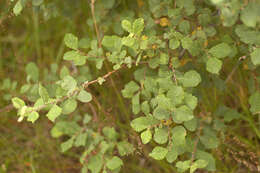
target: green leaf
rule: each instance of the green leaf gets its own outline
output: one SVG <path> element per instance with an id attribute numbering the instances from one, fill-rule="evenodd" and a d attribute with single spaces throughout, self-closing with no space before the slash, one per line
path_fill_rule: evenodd
<path id="1" fill-rule="evenodd" d="M 75 146 L 77 147 L 81 146 L 85 146 L 87 138 L 87 133 L 80 133 L 76 138 L 75 142 L 74 143 Z"/>
<path id="2" fill-rule="evenodd" d="M 39 113 L 35 111 L 31 112 L 28 116 L 27 121 L 29 121 L 33 123 L 39 118 Z"/>
<path id="3" fill-rule="evenodd" d="M 249 98 L 250 110 L 253 114 L 259 113 L 260 111 L 260 95 L 259 91 L 256 91 L 256 92 L 252 94 Z"/>
<path id="4" fill-rule="evenodd" d="M 256 48 L 251 54 L 251 60 L 253 64 L 257 66 L 258 65 L 260 65 L 260 48 Z"/>
<path id="5" fill-rule="evenodd" d="M 200 159 L 198 160 L 197 160 L 193 163 L 192 164 L 190 168 L 190 173 L 193 173 L 196 169 L 201 168 L 205 168 L 208 164 L 208 162 L 204 160 Z"/>
<path id="6" fill-rule="evenodd" d="M 13 9 L 13 13 L 17 16 L 21 13 L 22 9 L 23 9 L 22 0 L 18 0 L 15 5 Z"/>
<path id="7" fill-rule="evenodd" d="M 125 87 L 122 91 L 122 95 L 126 98 L 132 98 L 135 92 L 139 90 L 140 87 L 133 81 L 130 81 L 129 83 L 125 85 Z"/>
<path id="8" fill-rule="evenodd" d="M 183 77 L 179 79 L 181 83 L 182 83 L 184 87 L 196 87 L 201 82 L 201 78 L 199 73 L 194 70 L 189 70 L 191 71 L 186 72 Z"/>
<path id="9" fill-rule="evenodd" d="M 142 111 L 145 115 L 149 115 L 150 111 L 150 107 L 148 101 L 144 101 L 141 105 L 141 109 Z"/>
<path id="10" fill-rule="evenodd" d="M 107 162 L 106 167 L 111 170 L 114 170 L 121 167 L 123 164 L 123 162 L 119 157 L 115 156 Z"/>
<path id="11" fill-rule="evenodd" d="M 173 115 L 173 118 L 174 122 L 179 123 L 181 123 L 185 121 L 189 121 L 189 120 L 193 119 L 194 115 L 193 117 L 193 113 L 191 109 L 185 105 L 178 107 L 175 111 Z"/>
<path id="12" fill-rule="evenodd" d="M 171 148 L 167 154 L 166 156 L 166 160 L 170 163 L 172 163 L 176 160 L 178 156 L 178 152 L 175 147 L 171 147 Z"/>
<path id="13" fill-rule="evenodd" d="M 40 83 L 39 85 L 39 94 L 45 104 L 46 103 L 49 101 L 50 98 L 47 90 L 48 89 L 44 88 Z"/>
<path id="14" fill-rule="evenodd" d="M 168 136 L 169 138 L 168 134 L 168 130 L 165 128 L 157 128 L 155 129 L 154 138 L 153 136 L 154 141 L 158 143 L 159 144 L 165 144 L 168 140 Z"/>
<path id="15" fill-rule="evenodd" d="M 185 138 L 187 134 L 187 133 L 184 127 L 182 126 L 175 126 L 172 130 L 172 139 L 176 145 L 181 145 L 185 144 Z"/>
<path id="16" fill-rule="evenodd" d="M 89 121 L 93 118 L 88 114 L 87 113 L 84 115 L 83 124 L 87 124 L 89 122 L 91 122 Z"/>
<path id="17" fill-rule="evenodd" d="M 196 155 L 195 154 L 196 159 L 201 159 L 207 161 L 208 163 L 205 169 L 207 169 L 209 171 L 216 171 L 215 159 L 214 158 L 212 155 L 212 154 L 199 150 L 197 150 Z"/>
<path id="18" fill-rule="evenodd" d="M 132 30 L 134 34 L 138 35 L 141 34 L 142 30 L 143 32 L 144 26 L 144 19 L 143 18 L 139 18 L 137 19 L 133 22 L 133 26 Z"/>
<path id="19" fill-rule="evenodd" d="M 132 111 L 134 114 L 138 114 L 139 113 L 141 108 L 140 107 L 140 92 L 139 92 L 133 96 L 132 99 Z"/>
<path id="20" fill-rule="evenodd" d="M 132 33 L 132 26 L 131 22 L 127 20 L 123 20 L 121 23 L 122 28 L 126 31 L 130 33 Z"/>
<path id="21" fill-rule="evenodd" d="M 15 98 L 12 98 L 12 103 L 15 108 L 18 109 L 23 108 L 21 107 L 25 106 L 25 102 L 21 99 L 17 97 L 13 97 Z"/>
<path id="22" fill-rule="evenodd" d="M 188 121 L 184 122 L 184 125 L 186 128 L 187 129 L 190 131 L 192 131 L 192 132 L 196 130 L 198 123 L 198 121 L 196 117 L 194 117 L 194 118 Z"/>
<path id="23" fill-rule="evenodd" d="M 65 66 L 63 66 L 60 72 L 60 75 L 59 75 L 62 80 L 65 76 L 70 75 L 70 73 L 69 69 Z"/>
<path id="24" fill-rule="evenodd" d="M 231 48 L 227 43 L 221 43 L 217 45 L 216 45 L 209 50 L 209 53 L 213 55 L 214 57 L 219 58 L 223 58 L 229 55 L 230 54 L 232 49 Z"/>
<path id="25" fill-rule="evenodd" d="M 148 128 L 147 130 L 141 133 L 141 139 L 143 144 L 145 144 L 149 143 L 152 138 L 152 134 L 150 130 Z"/>
<path id="26" fill-rule="evenodd" d="M 118 136 L 117 132 L 115 131 L 114 127 L 104 127 L 102 131 L 105 137 L 106 137 L 110 140 L 116 141 Z"/>
<path id="27" fill-rule="evenodd" d="M 134 149 L 133 145 L 131 143 L 124 141 L 117 143 L 117 147 L 120 155 L 123 156 L 133 153 Z"/>
<path id="28" fill-rule="evenodd" d="M 86 62 L 87 56 L 82 55 L 79 51 L 71 50 L 73 51 L 69 51 L 64 54 L 63 59 L 69 61 L 73 61 L 74 65 L 80 66 L 85 64 Z"/>
<path id="29" fill-rule="evenodd" d="M 61 87 L 64 89 L 69 91 L 70 92 L 76 89 L 77 85 L 77 84 L 76 80 L 72 77 L 68 75 L 69 76 L 65 76 L 62 81 L 61 83 Z"/>
<path id="30" fill-rule="evenodd" d="M 66 46 L 72 49 L 77 50 L 78 48 L 78 38 L 72 34 L 71 33 L 67 33 L 64 38 L 64 42 Z"/>
<path id="31" fill-rule="evenodd" d="M 153 115 L 154 117 L 159 120 L 166 120 L 170 118 L 170 112 L 167 110 L 159 106 L 155 109 L 154 108 Z"/>
<path id="32" fill-rule="evenodd" d="M 26 65 L 26 69 L 25 69 L 28 76 L 35 82 L 37 82 L 39 77 L 39 70 L 35 63 L 31 62 Z"/>
<path id="33" fill-rule="evenodd" d="M 241 18 L 241 20 L 246 26 L 251 27 L 255 27 L 257 23 L 259 20 L 259 6 L 258 4 L 260 3 L 250 2 L 249 2 L 247 6 L 242 10 L 241 11 L 240 20 Z"/>
<path id="34" fill-rule="evenodd" d="M 212 57 L 208 59 L 206 64 L 206 68 L 208 72 L 215 74 L 219 74 L 220 69 L 221 71 L 222 65 L 222 61 L 214 57 Z"/>
<path id="35" fill-rule="evenodd" d="M 131 122 L 131 126 L 135 131 L 140 132 L 149 127 L 153 125 L 158 123 L 159 121 L 150 116 L 145 116 L 147 117 L 139 117 L 135 119 Z"/>
<path id="36" fill-rule="evenodd" d="M 129 47 L 134 48 L 135 46 L 135 42 L 136 42 L 135 38 L 133 38 L 129 36 L 127 37 L 123 37 L 122 40 L 122 44 Z"/>
<path id="37" fill-rule="evenodd" d="M 190 162 L 192 161 L 189 160 L 185 160 L 187 161 L 179 161 L 176 163 L 176 167 L 177 167 L 179 172 L 184 172 L 188 169 L 190 168 Z"/>
<path id="38" fill-rule="evenodd" d="M 74 141 L 74 138 L 70 138 L 70 139 L 62 143 L 61 144 L 61 152 L 65 152 L 70 149 L 73 145 Z"/>
<path id="39" fill-rule="evenodd" d="M 169 48 L 172 49 L 177 49 L 180 45 L 180 41 L 175 38 L 174 39 L 170 39 L 169 42 Z"/>
<path id="40" fill-rule="evenodd" d="M 32 2 L 33 6 L 39 6 L 45 1 L 43 0 L 33 0 Z"/>
<path id="41" fill-rule="evenodd" d="M 60 107 L 55 104 L 53 107 L 52 105 L 52 107 L 49 112 L 48 112 L 46 116 L 49 117 L 47 118 L 53 122 L 54 122 L 57 117 L 61 114 L 62 110 Z"/>
<path id="42" fill-rule="evenodd" d="M 184 93 L 185 95 L 183 88 L 179 86 L 173 85 L 167 93 L 167 97 L 170 98 L 171 102 L 174 106 L 181 104 L 184 98 Z"/>
<path id="43" fill-rule="evenodd" d="M 196 97 L 189 93 L 185 93 L 184 101 L 187 106 L 193 110 L 195 109 L 198 103 L 198 101 L 197 97 Z"/>
<path id="44" fill-rule="evenodd" d="M 98 155 L 95 155 L 91 157 L 90 158 L 88 164 L 87 163 L 88 168 L 91 172 L 92 173 L 100 173 L 101 170 L 103 165 L 103 159 L 101 154 L 96 154 Z"/>
<path id="45" fill-rule="evenodd" d="M 168 149 L 167 149 L 163 147 L 157 146 L 151 151 L 153 152 L 149 153 L 149 156 L 155 159 L 156 160 L 163 160 L 166 156 L 168 152 Z"/>
<path id="46" fill-rule="evenodd" d="M 77 107 L 77 101 L 74 99 L 69 99 L 65 101 L 62 105 L 62 113 L 65 114 L 69 114 L 73 112 L 74 112 Z"/>
<path id="47" fill-rule="evenodd" d="M 119 52 L 121 50 L 122 44 L 121 38 L 117 36 L 113 35 L 114 36 L 104 36 L 103 40 L 102 41 L 102 45 L 108 49 L 108 50 L 112 52 L 117 51 Z"/>
<path id="48" fill-rule="evenodd" d="M 123 156 L 131 154 L 134 152 L 134 148 L 132 144 L 126 141 L 122 141 L 118 143 L 117 144 L 117 148 L 120 155 L 121 156 Z"/>
<path id="49" fill-rule="evenodd" d="M 77 95 L 77 99 L 82 102 L 86 103 L 91 101 L 92 99 L 92 95 L 88 92 L 84 90 L 81 90 L 79 94 Z"/>

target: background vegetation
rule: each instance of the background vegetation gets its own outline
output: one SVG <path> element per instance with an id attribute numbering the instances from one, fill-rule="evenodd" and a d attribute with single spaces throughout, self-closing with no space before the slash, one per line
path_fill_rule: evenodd
<path id="1" fill-rule="evenodd" d="M 129 81 L 137 80 L 138 70 L 148 67 L 147 76 L 161 73 L 153 79 L 166 75 L 162 69 L 167 65 L 174 67 L 170 71 L 174 81 L 176 69 L 177 80 L 184 73 L 193 69 L 199 72 L 201 79 L 193 88 L 183 89 L 198 98 L 193 114 L 199 120 L 195 129 L 187 133 L 194 142 L 191 149 L 190 155 L 180 155 L 177 160 L 194 160 L 196 149 L 212 154 L 204 159 L 208 161 L 212 158 L 210 167 L 201 166 L 197 172 L 260 172 L 260 104 L 259 84 L 260 44 L 259 29 L 260 13 L 260 5 L 258 0 L 200 0 L 196 1 L 188 0 L 98 0 L 94 1 L 82 0 L 65 0 L 61 1 L 39 0 L 20 0 L 16 1 L 2 0 L 0 4 L 0 134 L 0 172 L 6 173 L 21 172 L 43 173 L 54 172 L 84 172 L 87 168 L 93 172 L 98 171 L 93 168 L 88 167 L 89 162 L 79 161 L 88 146 L 73 147 L 69 151 L 60 145 L 70 139 L 68 134 L 60 135 L 53 128 L 57 122 L 65 121 L 70 122 L 77 122 L 83 130 L 88 129 L 94 134 L 102 134 L 113 144 L 112 127 L 116 130 L 115 145 L 123 141 L 128 141 L 133 149 L 126 154 L 122 154 L 119 149 L 109 151 L 108 157 L 115 155 L 120 157 L 124 163 L 121 167 L 121 172 L 178 172 L 175 163 L 169 163 L 150 154 L 160 141 L 156 140 L 145 145 L 148 136 L 141 138 L 132 121 L 145 113 L 139 113 L 140 106 L 134 107 L 135 103 L 142 104 L 133 100 L 136 96 L 126 89 Z M 63 79 L 66 74 L 73 76 L 78 83 L 96 80 L 86 89 L 92 96 L 92 101 L 78 102 L 76 112 L 69 105 L 66 112 L 54 123 L 44 116 L 40 116 L 38 120 L 33 123 L 26 121 L 18 122 L 17 110 L 12 106 L 11 98 L 20 97 L 27 105 L 32 106 L 40 96 L 38 92 L 40 83 L 47 88 L 50 96 L 58 95 L 52 87 L 58 80 Z M 127 28 L 120 24 L 125 19 L 132 23 L 137 19 L 144 18 L 144 32 L 136 34 L 139 40 L 149 40 L 147 47 L 143 48 L 139 60 L 136 52 L 131 49 L 130 43 L 125 43 L 128 56 L 132 57 L 132 61 L 109 59 L 109 53 L 116 52 L 118 45 L 110 40 L 104 41 L 104 35 L 128 36 Z M 88 55 L 86 64 L 78 67 L 76 60 L 66 61 L 64 54 L 73 49 L 73 45 L 64 38 L 67 33 L 73 33 L 79 40 L 79 48 L 82 54 L 97 54 L 106 57 L 98 60 Z M 173 128 L 175 124 L 171 121 L 161 121 L 161 125 Z M 167 61 L 164 65 L 161 53 L 165 53 Z M 192 39 L 192 43 L 182 41 L 183 37 Z M 119 171 L 107 165 L 108 171 Z M 94 157 L 98 151 L 93 150 L 90 157 Z M 44 115 L 47 110 L 41 110 L 39 115 Z M 104 54 L 98 51 L 102 46 Z M 219 48 L 211 49 L 222 43 Z M 134 65 L 140 60 L 139 66 Z M 105 126 L 110 128 L 102 131 Z M 110 131 L 107 136 L 104 131 Z M 118 63 L 122 67 L 117 69 Z M 174 60 L 168 59 L 175 56 Z M 107 74 L 104 78 L 98 78 Z M 183 36 L 177 35 L 176 31 Z"/>

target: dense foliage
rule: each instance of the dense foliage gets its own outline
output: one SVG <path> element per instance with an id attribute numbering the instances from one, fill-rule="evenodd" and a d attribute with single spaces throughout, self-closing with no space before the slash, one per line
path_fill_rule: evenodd
<path id="1" fill-rule="evenodd" d="M 60 151 L 74 156 L 82 164 L 81 173 L 116 172 L 187 172 L 203 171 L 232 172 L 241 167 L 247 171 L 255 172 L 260 171 L 260 95 L 259 88 L 260 76 L 260 1 L 254 0 L 139 0 L 104 0 L 78 1 L 20 0 L 8 3 L 8 8 L 3 15 L 15 14 L 6 20 L 22 20 L 33 12 L 34 28 L 42 31 L 34 36 L 34 58 L 25 60 L 22 70 L 26 75 L 23 82 L 17 77 L 11 79 L 6 76 L 1 85 L 3 103 L 11 102 L 17 113 L 17 122 L 28 121 L 37 126 L 38 121 L 51 121 L 53 125 L 50 133 L 53 138 L 60 138 Z M 48 54 L 48 47 L 40 46 L 44 41 L 51 46 L 53 32 L 63 32 L 61 46 L 55 49 L 55 55 Z M 2 52 L 8 51 L 9 45 L 3 42 Z M 237 162 L 240 166 L 229 166 L 229 162 Z M 1 58 L 2 70 L 7 62 Z M 48 23 L 43 28 L 39 27 L 41 23 Z M 27 44 L 25 39 L 21 44 Z M 14 71 L 14 76 L 20 76 Z M 64 25 L 59 29 L 57 25 Z M 47 61 L 49 57 L 54 59 Z M 46 65 L 42 66 L 43 61 Z"/>

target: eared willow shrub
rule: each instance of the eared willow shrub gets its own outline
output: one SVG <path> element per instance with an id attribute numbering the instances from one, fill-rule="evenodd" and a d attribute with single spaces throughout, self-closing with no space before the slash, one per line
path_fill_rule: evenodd
<path id="1" fill-rule="evenodd" d="M 18 121 L 26 120 L 34 123 L 42 115 L 54 123 L 50 134 L 56 138 L 67 135 L 67 140 L 61 143 L 61 151 L 65 152 L 74 147 L 84 147 L 79 159 L 82 165 L 82 172 L 119 172 L 124 165 L 123 158 L 129 155 L 134 155 L 140 152 L 136 144 L 139 138 L 144 147 L 148 148 L 149 152 L 147 156 L 157 161 L 162 160 L 168 164 L 173 165 L 172 169 L 179 172 L 188 171 L 192 173 L 199 169 L 210 171 L 217 171 L 214 152 L 221 144 L 230 122 L 242 120 L 247 122 L 259 140 L 260 131 L 253 123 L 260 111 L 260 94 L 256 84 L 260 79 L 249 79 L 254 84 L 249 86 L 249 94 L 248 107 L 251 112 L 245 112 L 229 106 L 221 99 L 216 103 L 212 103 L 203 96 L 205 89 L 215 88 L 218 92 L 216 98 L 222 97 L 221 93 L 226 91 L 230 76 L 225 73 L 221 76 L 222 71 L 227 61 L 232 61 L 239 66 L 242 62 L 248 72 L 259 72 L 260 58 L 260 34 L 259 29 L 260 13 L 260 1 L 214 0 L 195 1 L 191 0 L 139 0 L 138 4 L 143 10 L 136 14 L 134 10 L 121 11 L 115 8 L 120 1 L 90 1 L 91 15 L 87 22 L 89 26 L 94 25 L 93 33 L 97 35 L 94 39 L 86 38 L 78 38 L 78 34 L 68 33 L 64 36 L 64 42 L 68 49 L 64 54 L 63 60 L 71 63 L 78 72 L 74 75 L 66 65 L 62 66 L 51 65 L 51 76 L 47 71 L 42 77 L 37 66 L 33 61 L 26 65 L 27 83 L 22 86 L 20 91 L 21 96 L 25 95 L 29 99 L 25 101 L 19 97 L 13 97 L 11 100 L 18 113 Z M 123 97 L 131 102 L 131 115 L 124 112 L 116 117 L 115 125 L 104 125 L 101 120 L 105 117 L 99 117 L 92 112 L 85 112 L 80 108 L 86 103 L 92 102 L 94 97 L 89 86 L 98 84 L 102 85 L 115 73 L 121 73 L 122 69 L 133 69 L 121 92 Z M 41 0 L 32 0 L 32 5 L 45 15 L 55 13 L 48 10 L 48 3 Z M 13 9 L 14 15 L 20 15 L 28 2 L 24 0 L 18 0 L 15 4 Z M 96 71 L 107 69 L 112 65 L 113 69 L 103 75 L 97 76 L 93 75 L 88 67 L 90 63 L 94 64 Z M 7 78 L 3 84 L 2 90 L 16 88 L 17 83 L 13 83 Z M 139 137 L 126 138 L 132 129 L 138 133 Z M 207 102 L 208 106 L 213 108 L 211 113 L 202 105 Z M 69 113 L 75 115 L 73 119 L 66 118 Z M 7 101 L 11 97 L 6 96 Z"/>

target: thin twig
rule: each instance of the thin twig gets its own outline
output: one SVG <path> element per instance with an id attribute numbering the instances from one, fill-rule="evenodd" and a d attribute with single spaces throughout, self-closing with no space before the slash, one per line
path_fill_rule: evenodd
<path id="1" fill-rule="evenodd" d="M 91 0 L 91 12 L 93 20 L 96 33 L 98 41 L 99 47 L 100 49 L 101 45 L 101 41 L 99 32 L 96 20 L 95 13 L 95 0 Z"/>

